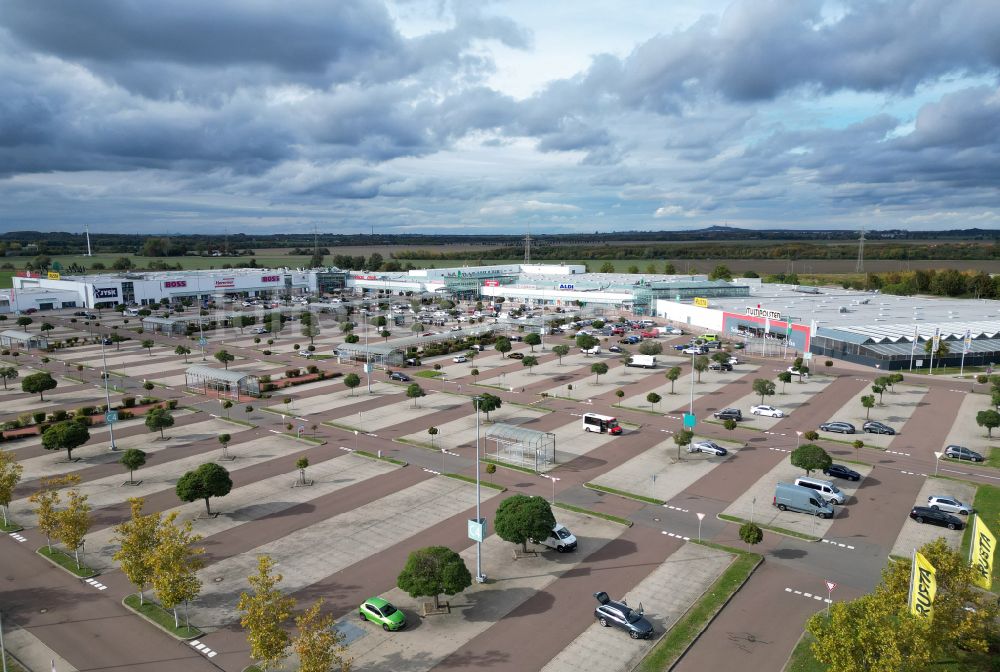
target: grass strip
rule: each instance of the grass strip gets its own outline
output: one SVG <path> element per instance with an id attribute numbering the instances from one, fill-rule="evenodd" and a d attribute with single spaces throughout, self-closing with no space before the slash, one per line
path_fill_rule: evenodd
<path id="1" fill-rule="evenodd" d="M 87 381 L 81 378 L 75 376 L 69 375 L 63 375 L 64 378 L 78 383 L 86 384 L 88 382 Z"/>
<path id="2" fill-rule="evenodd" d="M 444 473 L 443 476 L 454 479 L 473 484 L 476 484 L 476 479 L 472 477 L 460 474 L 452 473 Z M 480 486 L 489 488 L 503 492 L 507 490 L 507 488 L 503 486 L 490 482 L 480 480 Z"/>
<path id="3" fill-rule="evenodd" d="M 45 546 L 38 549 L 37 553 L 48 560 L 53 564 L 60 567 L 74 575 L 80 578 L 89 578 L 96 576 L 97 572 L 93 569 L 85 565 L 78 568 L 74 557 L 56 548 L 51 548 Z"/>
<path id="4" fill-rule="evenodd" d="M 815 639 L 808 633 L 804 632 L 800 638 L 782 672 L 827 672 L 827 666 L 816 660 L 812 653 L 811 646 Z"/>
<path id="5" fill-rule="evenodd" d="M 138 595 L 130 594 L 124 598 L 122 602 L 124 606 L 178 639 L 187 640 L 202 636 L 204 633 L 199 628 L 182 625 L 176 628 L 173 614 L 151 600 L 145 599 L 141 605 Z"/>
<path id="6" fill-rule="evenodd" d="M 312 445 L 323 445 L 327 442 L 323 439 L 307 436 L 297 435 L 291 432 L 282 432 L 282 435 L 297 441 L 308 443 Z"/>
<path id="7" fill-rule="evenodd" d="M 437 452 L 441 451 L 439 448 L 428 443 L 406 438 L 397 438 L 392 440 L 393 441 Z"/>
<path id="8" fill-rule="evenodd" d="M 493 459 L 493 458 L 486 457 L 479 460 L 484 463 L 497 465 L 496 466 L 513 470 L 528 474 L 537 475 L 535 470 L 510 463 Z"/>
<path id="9" fill-rule="evenodd" d="M 780 527 L 759 523 L 754 523 L 763 530 L 768 530 L 776 533 L 801 539 L 813 542 L 817 542 L 821 539 L 815 536 L 806 534 Z M 743 524 L 750 521 L 742 518 L 725 514 L 718 514 L 717 518 L 721 520 Z"/>
<path id="10" fill-rule="evenodd" d="M 352 432 L 356 431 L 360 432 L 364 431 L 359 428 L 347 424 L 335 422 L 337 421 L 323 421 L 322 423 L 323 425 L 340 429 Z"/>
<path id="11" fill-rule="evenodd" d="M 256 425 L 248 421 L 239 420 L 234 418 L 220 417 L 217 418 L 217 419 L 233 424 L 239 425 L 250 428 L 256 428 Z"/>
<path id="12" fill-rule="evenodd" d="M 510 388 L 497 385 L 488 384 L 484 383 L 473 383 L 473 386 L 499 390 L 501 391 L 508 392 Z"/>
<path id="13" fill-rule="evenodd" d="M 666 503 L 664 500 L 645 496 L 588 482 L 583 484 L 585 488 L 615 495 L 634 500 L 661 506 Z"/>
<path id="14" fill-rule="evenodd" d="M 0 520 L 0 532 L 5 533 L 12 533 L 21 531 L 24 529 L 23 526 L 13 522 L 4 523 Z"/>
<path id="15" fill-rule="evenodd" d="M 9 672 L 28 672 L 27 668 L 23 667 L 17 660 L 13 658 L 9 652 L 4 654 L 6 659 L 6 667 L 5 669 Z"/>
<path id="16" fill-rule="evenodd" d="M 756 568 L 763 560 L 762 556 L 753 553 L 739 552 L 737 558 L 657 643 L 639 666 L 640 672 L 656 672 L 669 669 L 680 658 L 705 630 L 737 591 L 744 585 Z"/>
<path id="17" fill-rule="evenodd" d="M 407 462 L 393 458 L 384 456 L 380 456 L 364 450 L 356 450 L 351 452 L 353 453 L 369 459 L 378 460 L 386 462 L 403 467 L 408 466 Z"/>
<path id="18" fill-rule="evenodd" d="M 436 379 L 441 377 L 445 375 L 442 371 L 428 370 L 422 370 L 415 373 L 414 372 L 414 376 L 423 378 L 432 379 Z"/>
<path id="19" fill-rule="evenodd" d="M 621 405 L 615 406 L 615 408 L 633 411 L 655 416 L 662 417 L 665 413 L 639 407 L 627 406 Z"/>
<path id="20" fill-rule="evenodd" d="M 978 486 L 973 502 L 973 506 L 980 517 L 995 533 L 996 529 L 993 525 L 995 521 L 1000 520 L 1000 487 L 985 484 Z M 962 550 L 963 556 L 967 558 L 970 550 L 971 530 L 971 520 L 963 532 Z M 1000 594 L 1000 562 L 995 560 L 993 564 L 993 571 L 992 592 Z"/>
<path id="21" fill-rule="evenodd" d="M 623 525 L 630 528 L 633 524 L 630 520 L 610 514 L 595 511 L 581 507 L 579 507 L 561 502 L 556 502 L 551 506 L 598 518 Z"/>

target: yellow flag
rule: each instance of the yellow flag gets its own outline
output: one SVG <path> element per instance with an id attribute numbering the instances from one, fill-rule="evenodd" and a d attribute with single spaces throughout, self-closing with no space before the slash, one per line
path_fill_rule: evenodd
<path id="1" fill-rule="evenodd" d="M 936 587 L 935 568 L 918 552 L 914 551 L 911 573 L 909 605 L 911 614 L 923 620 L 930 621 L 933 615 L 933 603 L 936 593 Z"/>
<path id="2" fill-rule="evenodd" d="M 996 543 L 996 539 L 979 516 L 974 514 L 973 517 L 970 562 L 975 571 L 975 583 L 986 590 L 990 590 L 992 585 L 992 572 Z"/>

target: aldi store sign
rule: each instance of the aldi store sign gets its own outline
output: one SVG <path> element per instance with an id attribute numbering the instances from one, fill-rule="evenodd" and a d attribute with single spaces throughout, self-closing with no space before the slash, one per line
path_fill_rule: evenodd
<path id="1" fill-rule="evenodd" d="M 781 315 L 780 311 L 764 309 L 758 306 L 757 308 L 746 307 L 746 316 L 762 318 L 781 321 Z"/>

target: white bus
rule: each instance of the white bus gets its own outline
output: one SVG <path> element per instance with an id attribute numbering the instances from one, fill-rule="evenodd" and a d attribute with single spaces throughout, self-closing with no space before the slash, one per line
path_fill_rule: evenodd
<path id="1" fill-rule="evenodd" d="M 602 433 L 609 433 L 613 435 L 620 435 L 623 431 L 616 418 L 594 413 L 585 413 L 582 418 L 582 426 L 584 431 Z"/>

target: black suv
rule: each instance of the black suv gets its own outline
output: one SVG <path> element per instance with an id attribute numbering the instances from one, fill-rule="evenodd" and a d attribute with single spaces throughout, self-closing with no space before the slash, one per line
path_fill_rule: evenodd
<path id="1" fill-rule="evenodd" d="M 928 507 L 918 506 L 911 510 L 909 517 L 919 523 L 928 523 L 946 527 L 951 530 L 960 530 L 964 528 L 965 524 L 960 518 L 945 512 Z"/>
<path id="2" fill-rule="evenodd" d="M 709 369 L 715 371 L 733 371 L 733 365 L 728 362 L 713 362 L 709 364 Z"/>
<path id="3" fill-rule="evenodd" d="M 714 413 L 713 416 L 718 419 L 725 420 L 735 420 L 739 421 L 743 419 L 741 410 L 736 408 L 726 408 Z"/>
<path id="4" fill-rule="evenodd" d="M 651 623 L 644 617 L 641 605 L 638 611 L 631 609 L 624 600 L 618 601 L 612 601 L 606 592 L 601 591 L 593 594 L 600 604 L 595 610 L 595 616 L 600 624 L 605 627 L 615 626 L 627 632 L 632 639 L 647 639 L 653 635 L 653 628 Z"/>
<path id="5" fill-rule="evenodd" d="M 837 421 L 822 423 L 819 427 L 820 430 L 833 433 L 854 434 L 855 432 L 855 428 L 852 423 Z"/>
<path id="6" fill-rule="evenodd" d="M 831 464 L 828 468 L 824 469 L 823 473 L 828 476 L 836 477 L 846 479 L 852 481 L 860 481 L 860 473 L 843 465 L 837 464 Z"/>
<path id="7" fill-rule="evenodd" d="M 868 433 L 894 435 L 897 433 L 893 428 L 878 421 L 866 421 L 863 425 L 863 432 Z"/>
<path id="8" fill-rule="evenodd" d="M 394 381 L 407 382 L 411 382 L 411 377 L 404 373 L 396 371 L 398 372 L 393 372 L 389 375 L 389 379 Z"/>

